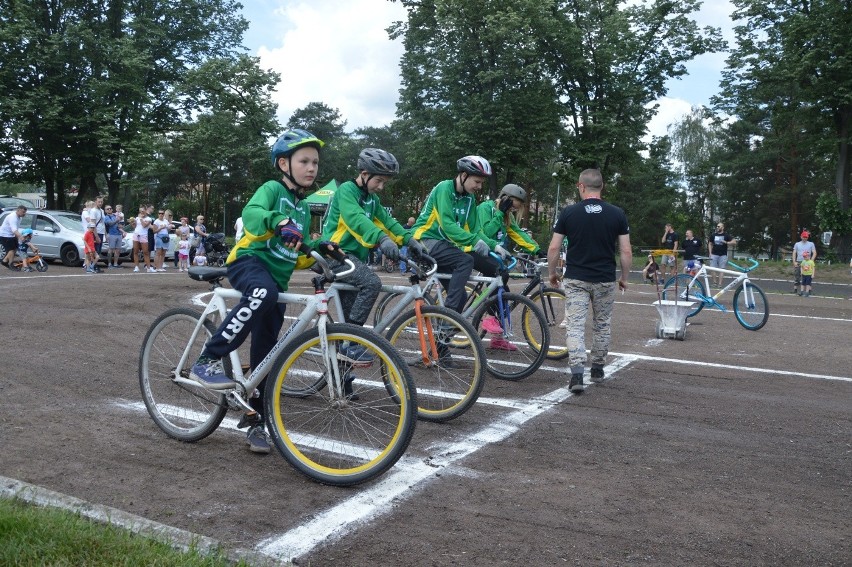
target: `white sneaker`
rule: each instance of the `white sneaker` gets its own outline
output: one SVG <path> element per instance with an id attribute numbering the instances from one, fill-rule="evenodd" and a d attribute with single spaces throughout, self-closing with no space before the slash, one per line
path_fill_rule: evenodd
<path id="1" fill-rule="evenodd" d="M 138 266 L 136 266 L 133 271 L 138 273 L 140 271 Z"/>
<path id="2" fill-rule="evenodd" d="M 156 273 L 156 270 L 152 267 L 148 267 L 147 270 L 147 272 L 152 273 Z"/>
<path id="3" fill-rule="evenodd" d="M 167 270 L 164 268 L 160 268 L 155 270 L 157 271 L 155 272 L 164 272 Z"/>

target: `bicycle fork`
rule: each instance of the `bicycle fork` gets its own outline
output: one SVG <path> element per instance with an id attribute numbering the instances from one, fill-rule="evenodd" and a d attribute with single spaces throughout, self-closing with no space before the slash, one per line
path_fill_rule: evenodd
<path id="1" fill-rule="evenodd" d="M 502 286 L 498 288 L 497 295 L 498 315 L 501 326 L 503 330 L 503 338 L 508 339 L 512 336 L 511 327 L 511 312 L 507 307 L 503 299 L 504 289 Z"/>
<path id="2" fill-rule="evenodd" d="M 421 307 L 423 303 L 423 298 L 415 300 L 415 310 L 420 341 L 422 362 L 427 366 L 432 365 L 432 361 L 438 361 L 439 357 L 438 349 L 433 330 L 432 325 L 425 322 L 421 311 Z"/>

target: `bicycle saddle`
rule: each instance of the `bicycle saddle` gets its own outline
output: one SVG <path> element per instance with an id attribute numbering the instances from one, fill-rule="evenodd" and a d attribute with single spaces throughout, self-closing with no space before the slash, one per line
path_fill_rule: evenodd
<path id="1" fill-rule="evenodd" d="M 210 282 L 223 279 L 227 277 L 227 268 L 222 267 L 191 266 L 188 271 L 189 278 L 199 281 Z"/>

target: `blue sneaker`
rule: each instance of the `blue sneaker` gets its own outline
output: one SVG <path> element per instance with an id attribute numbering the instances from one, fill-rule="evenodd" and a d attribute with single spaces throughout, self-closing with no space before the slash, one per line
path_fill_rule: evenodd
<path id="1" fill-rule="evenodd" d="M 236 383 L 226 375 L 221 360 L 213 360 L 202 357 L 193 365 L 190 374 L 190 378 L 207 388 L 213 390 L 222 390 L 234 388 Z"/>
<path id="2" fill-rule="evenodd" d="M 356 367 L 368 367 L 372 365 L 375 359 L 375 358 L 372 354 L 368 353 L 366 347 L 359 345 L 351 345 L 338 349 L 338 359 L 345 361 Z"/>

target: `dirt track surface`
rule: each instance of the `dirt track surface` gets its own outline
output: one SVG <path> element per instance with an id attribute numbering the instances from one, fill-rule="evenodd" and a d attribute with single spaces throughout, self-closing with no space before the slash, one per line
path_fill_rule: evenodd
<path id="1" fill-rule="evenodd" d="M 208 288 L 180 274 L 133 274 L 129 268 L 91 277 L 53 263 L 46 275 L 0 273 L 0 334 L 5 345 L 0 376 L 0 474 L 220 540 L 227 547 L 255 550 L 305 565 L 453 565 L 578 564 L 849 565 L 852 551 L 852 290 L 835 285 L 831 297 L 798 298 L 787 292 L 787 284 L 766 283 L 772 314 L 765 329 L 754 333 L 739 327 L 732 314 L 700 313 L 688 328 L 686 341 L 654 339 L 653 288 L 638 283 L 617 299 L 608 379 L 579 396 L 568 396 L 564 362 L 552 363 L 518 384 L 488 379 L 480 402 L 458 420 L 445 424 L 419 423 L 406 457 L 378 481 L 351 489 L 324 487 L 302 477 L 277 454 L 261 457 L 248 453 L 241 432 L 221 429 L 196 445 L 167 439 L 141 407 L 136 365 L 139 347 L 149 324 L 165 309 L 184 305 Z"/>

